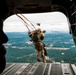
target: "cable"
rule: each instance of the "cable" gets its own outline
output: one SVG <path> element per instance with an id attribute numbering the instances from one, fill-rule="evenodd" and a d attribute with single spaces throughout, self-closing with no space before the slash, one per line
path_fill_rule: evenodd
<path id="1" fill-rule="evenodd" d="M 23 15 L 20 13 L 21 15 L 22 16 L 27 20 L 29 21 L 32 26 L 36 29 L 35 27 L 30 20 L 29 20 Z"/>
<path id="2" fill-rule="evenodd" d="M 20 15 L 30 23 L 31 25 L 33 24 L 29 22 L 30 21 L 26 19 L 24 15 L 23 17 L 20 13 Z M 26 21 L 27 25 L 29 25 L 32 30 L 36 29 L 33 27 L 35 26 L 31 27 Z"/>
<path id="3" fill-rule="evenodd" d="M 29 31 L 30 31 L 30 30 L 26 24 L 27 24 L 23 18 L 17 14 L 16 14 L 20 19 L 24 21 L 25 25 Z"/>
<path id="4" fill-rule="evenodd" d="M 27 27 L 28 30 L 30 31 L 30 29 L 29 29 L 28 24 L 32 30 L 36 29 L 33 24 L 31 23 L 31 21 L 28 20 L 25 16 L 21 14 L 21 12 L 19 16 L 14 10 L 12 12 L 16 14 L 16 16 L 18 16 L 22 21 L 24 21 L 26 27 Z M 30 22 L 31 25 L 33 26 L 33 28 L 24 20 L 25 19 Z M 20 16 L 20 15 L 22 15 Z M 23 16 L 21 17 L 21 16 Z M 24 17 L 22 18 L 22 17 Z M 23 18 L 24 18 L 24 19 Z M 34 29 L 33 28 L 34 28 Z"/>
<path id="5" fill-rule="evenodd" d="M 30 27 L 31 27 L 31 29 L 36 30 L 36 28 L 34 25 L 30 20 L 24 16 L 19 10 L 17 10 L 15 7 L 14 10 L 12 12 L 15 14 L 24 21 L 24 23 L 27 23 L 27 25 L 29 25 Z M 33 27 L 30 26 L 25 20 L 29 21 L 29 22 Z M 20 17 L 19 15 L 17 15 L 17 11 L 21 15 Z M 29 28 L 28 30 L 30 30 Z M 23 16 L 21 17 L 21 16 Z M 24 17 L 22 18 L 22 17 Z M 23 18 L 25 18 L 23 19 Z M 26 19 L 24 20 L 24 19 Z M 37 25 L 37 24 L 36 24 Z M 39 26 L 39 25 L 38 25 Z M 28 27 L 27 27 L 28 28 Z"/>

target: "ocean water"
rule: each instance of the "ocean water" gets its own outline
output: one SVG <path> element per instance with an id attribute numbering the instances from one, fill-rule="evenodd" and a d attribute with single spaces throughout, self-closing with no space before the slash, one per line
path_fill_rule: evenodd
<path id="1" fill-rule="evenodd" d="M 76 48 L 73 41 L 72 37 L 73 36 L 68 33 L 56 32 L 53 32 L 49 33 L 45 33 L 45 37 L 43 41 L 46 45 L 45 49 L 46 48 L 49 59 L 47 62 L 53 62 L 51 61 L 58 62 L 72 63 L 76 63 Z M 15 62 L 28 63 L 32 63 L 37 62 L 36 57 L 36 53 L 35 53 L 36 51 L 33 44 L 30 40 L 31 40 L 26 32 L 6 32 L 7 37 L 8 35 L 9 41 L 5 44 L 4 45 L 7 51 L 6 56 L 6 61 L 9 62 Z"/>

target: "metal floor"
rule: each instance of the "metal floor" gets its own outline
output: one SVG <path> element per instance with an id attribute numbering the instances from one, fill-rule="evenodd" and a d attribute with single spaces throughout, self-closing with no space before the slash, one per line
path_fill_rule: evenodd
<path id="1" fill-rule="evenodd" d="M 60 64 L 62 63 L 47 63 L 45 64 L 41 62 L 42 63 L 7 63 L 6 68 L 1 75 L 76 75 L 76 66 L 74 64 L 64 63 Z"/>

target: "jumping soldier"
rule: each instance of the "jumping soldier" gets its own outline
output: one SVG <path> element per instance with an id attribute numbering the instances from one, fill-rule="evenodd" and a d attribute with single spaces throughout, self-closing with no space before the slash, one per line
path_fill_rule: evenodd
<path id="1" fill-rule="evenodd" d="M 42 42 L 43 38 L 44 40 L 44 35 L 45 31 L 41 31 L 41 29 L 37 29 L 31 32 L 28 32 L 29 37 L 30 37 L 34 44 L 36 50 L 37 60 L 39 63 L 40 61 L 40 55 L 41 55 L 44 63 L 46 63 L 46 61 L 44 51 L 44 44 Z"/>

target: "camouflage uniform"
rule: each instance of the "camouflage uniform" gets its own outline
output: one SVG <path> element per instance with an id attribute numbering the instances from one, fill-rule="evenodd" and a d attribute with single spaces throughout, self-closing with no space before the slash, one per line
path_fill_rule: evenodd
<path id="1" fill-rule="evenodd" d="M 46 63 L 46 61 L 44 53 L 44 43 L 43 45 L 42 41 L 44 38 L 44 33 L 39 29 L 36 30 L 30 33 L 32 34 L 28 35 L 31 37 L 35 34 L 33 33 L 37 33 L 39 35 L 40 39 L 36 42 L 35 42 L 32 40 L 34 44 L 36 51 L 37 59 L 39 63 L 40 61 L 40 56 L 42 56 L 43 62 Z"/>

